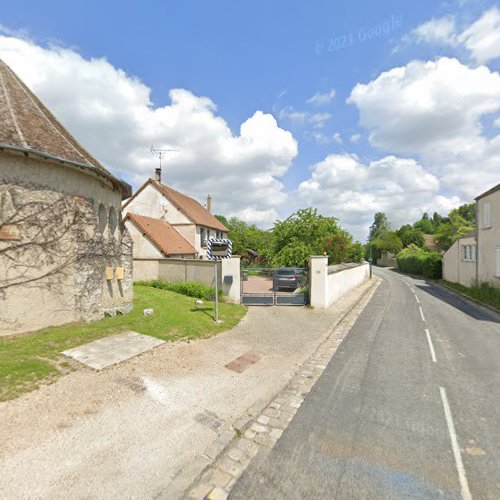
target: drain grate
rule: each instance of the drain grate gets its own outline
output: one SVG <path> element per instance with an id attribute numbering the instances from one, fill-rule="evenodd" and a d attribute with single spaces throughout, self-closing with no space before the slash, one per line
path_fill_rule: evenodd
<path id="1" fill-rule="evenodd" d="M 227 368 L 238 373 L 242 373 L 244 371 L 250 366 L 254 364 L 261 359 L 261 356 L 254 352 L 250 351 L 232 361 L 224 366 Z"/>
<path id="2" fill-rule="evenodd" d="M 197 422 L 211 429 L 215 432 L 218 432 L 219 428 L 222 426 L 222 422 L 219 420 L 217 415 L 206 410 L 202 413 L 198 413 L 192 418 Z"/>

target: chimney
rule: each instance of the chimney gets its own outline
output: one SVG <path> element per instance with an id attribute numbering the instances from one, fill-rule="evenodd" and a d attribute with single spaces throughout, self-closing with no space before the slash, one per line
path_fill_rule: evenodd
<path id="1" fill-rule="evenodd" d="M 211 213 L 212 209 L 212 198 L 209 193 L 207 197 L 207 203 L 206 207 L 209 212 Z"/>
<path id="2" fill-rule="evenodd" d="M 161 168 L 156 168 L 155 171 L 155 180 L 161 183 Z"/>

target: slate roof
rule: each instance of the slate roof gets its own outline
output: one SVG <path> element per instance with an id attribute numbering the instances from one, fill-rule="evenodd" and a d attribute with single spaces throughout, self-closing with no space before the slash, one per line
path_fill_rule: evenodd
<path id="1" fill-rule="evenodd" d="M 11 69 L 0 58 L 0 148 L 32 153 L 37 156 L 64 161 L 78 167 L 91 170 L 106 177 L 121 188 L 124 196 L 130 196 L 131 189 L 129 185 L 115 177 L 100 163 L 75 139 Z"/>
<path id="2" fill-rule="evenodd" d="M 148 179 L 129 200 L 128 199 L 123 208 L 149 184 L 151 184 L 161 193 L 173 203 L 183 214 L 197 225 L 229 233 L 229 229 L 223 224 L 210 212 L 202 205 L 194 199 L 177 191 L 172 188 L 153 179 Z"/>
<path id="3" fill-rule="evenodd" d="M 173 227 L 166 221 L 143 216 L 129 212 L 125 218 L 125 221 L 129 219 L 137 226 L 140 231 L 150 239 L 161 252 L 167 256 L 178 255 L 194 255 L 197 253 L 195 248 Z"/>

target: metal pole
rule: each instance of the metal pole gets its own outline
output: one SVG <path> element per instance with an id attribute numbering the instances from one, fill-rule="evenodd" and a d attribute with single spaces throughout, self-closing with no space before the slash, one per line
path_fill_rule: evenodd
<path id="1" fill-rule="evenodd" d="M 215 288 L 215 321 L 217 322 L 219 321 L 218 306 L 218 274 L 217 263 L 217 259 L 215 259 L 214 262 L 214 268 Z"/>
<path id="2" fill-rule="evenodd" d="M 369 277 L 372 278 L 372 242 L 370 237 L 369 244 Z"/>

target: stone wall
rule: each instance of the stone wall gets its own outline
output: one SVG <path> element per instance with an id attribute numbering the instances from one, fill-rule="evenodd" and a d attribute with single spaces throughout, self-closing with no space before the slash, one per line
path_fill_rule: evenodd
<path id="1" fill-rule="evenodd" d="M 10 235 L 0 234 L 0 335 L 10 335 L 74 321 L 101 319 L 107 311 L 113 314 L 117 311 L 125 312 L 130 309 L 132 300 L 132 270 L 131 239 L 120 222 L 121 193 L 104 180 L 76 169 L 49 161 L 7 153 L 0 153 L 0 227 L 10 227 Z M 99 220 L 99 210 L 106 214 L 106 224 Z M 114 274 L 106 279 L 106 271 L 112 268 Z M 110 224 L 112 212 L 116 214 L 115 224 Z"/>

